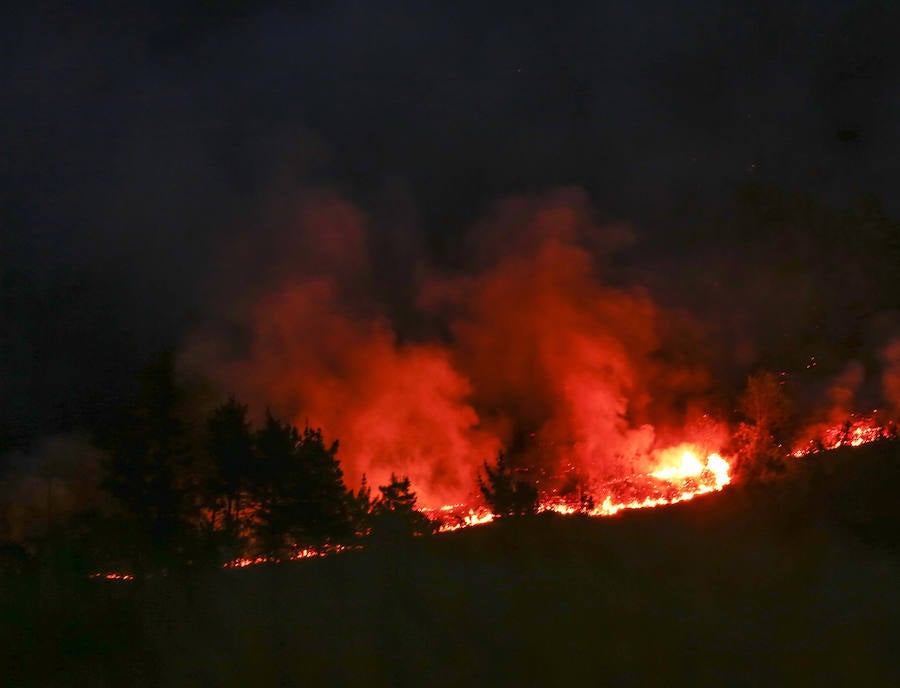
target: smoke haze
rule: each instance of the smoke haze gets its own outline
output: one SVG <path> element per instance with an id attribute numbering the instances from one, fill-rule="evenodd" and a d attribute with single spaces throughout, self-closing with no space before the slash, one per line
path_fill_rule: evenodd
<path id="1" fill-rule="evenodd" d="M 239 294 L 228 336 L 210 329 L 194 336 L 182 359 L 252 404 L 258 418 L 266 406 L 297 423 L 319 426 L 341 442 L 341 459 L 350 484 L 357 484 L 363 474 L 382 485 L 392 472 L 410 476 L 428 504 L 463 500 L 472 489 L 478 469 L 502 447 L 512 450 L 512 461 L 553 474 L 568 470 L 607 480 L 647 469 L 658 431 L 681 431 L 690 413 L 698 414 L 711 390 L 711 377 L 688 345 L 698 343 L 684 319 L 668 315 L 642 287 L 605 285 L 601 265 L 632 240 L 630 233 L 597 225 L 585 193 L 569 188 L 543 195 L 502 201 L 469 231 L 470 259 L 465 269 L 450 273 L 423 264 L 411 299 L 422 325 L 393 323 L 388 314 L 397 309 L 377 301 L 370 286 L 380 280 L 369 251 L 374 244 L 363 214 L 333 193 L 299 190 L 298 210 L 284 229 L 284 242 L 264 259 L 266 287 Z M 433 333 L 415 338 L 401 335 L 404 330 Z"/>

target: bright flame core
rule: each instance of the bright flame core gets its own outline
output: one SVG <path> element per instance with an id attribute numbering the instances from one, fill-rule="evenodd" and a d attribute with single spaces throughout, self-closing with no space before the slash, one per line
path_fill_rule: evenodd
<path id="1" fill-rule="evenodd" d="M 681 459 L 679 465 L 671 465 L 651 473 L 650 475 L 656 478 L 671 482 L 693 478 L 701 478 L 711 476 L 715 485 L 714 489 L 718 490 L 731 482 L 729 462 L 716 452 L 708 455 L 704 463 L 698 458 L 698 451 L 692 448 L 686 448 L 682 449 L 683 445 L 675 449 L 681 452 Z"/>
<path id="2" fill-rule="evenodd" d="M 680 465 L 667 467 L 651 473 L 652 476 L 663 480 L 684 479 L 689 477 L 698 476 L 702 473 L 704 466 L 697 457 L 691 450 L 686 450 L 682 453 Z"/>

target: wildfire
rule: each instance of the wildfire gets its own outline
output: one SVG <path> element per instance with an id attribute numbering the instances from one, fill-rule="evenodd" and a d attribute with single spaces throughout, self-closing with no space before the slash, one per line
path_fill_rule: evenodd
<path id="1" fill-rule="evenodd" d="M 843 423 L 823 427 L 819 426 L 812 429 L 805 440 L 801 443 L 791 452 L 791 457 L 800 458 L 820 451 L 836 449 L 845 446 L 857 447 L 869 443 L 897 436 L 897 426 L 889 420 L 885 425 L 881 423 L 876 409 L 871 415 L 862 417 L 852 417 Z"/>
<path id="2" fill-rule="evenodd" d="M 703 451 L 691 444 L 685 443 L 655 453 L 661 467 L 644 475 L 633 476 L 628 482 L 638 484 L 641 488 L 630 493 L 631 498 L 616 497 L 615 485 L 607 485 L 605 495 L 599 504 L 585 503 L 575 504 L 555 494 L 545 496 L 537 506 L 537 513 L 553 512 L 562 515 L 581 514 L 590 517 L 608 517 L 625 510 L 652 508 L 688 501 L 699 495 L 720 491 L 732 482 L 730 461 L 717 453 L 710 453 L 702 460 Z M 855 447 L 880 440 L 897 437 L 897 427 L 893 422 L 881 423 L 876 413 L 830 426 L 819 426 L 810 433 L 814 439 L 807 439 L 789 454 L 797 458 L 845 446 Z M 441 522 L 438 532 L 445 533 L 490 523 L 498 517 L 488 509 L 455 502 L 435 509 L 423 509 L 429 516 Z M 361 549 L 363 545 L 343 545 L 335 544 L 315 548 L 309 547 L 298 548 L 285 559 L 264 556 L 236 558 L 224 564 L 224 568 L 242 568 L 255 565 L 324 557 L 354 549 Z M 114 572 L 91 573 L 90 578 L 112 581 L 134 581 L 134 575 Z"/>
<path id="3" fill-rule="evenodd" d="M 575 504 L 555 495 L 548 496 L 541 500 L 537 508 L 538 513 L 552 512 L 562 515 L 582 514 L 592 517 L 612 516 L 623 510 L 657 507 L 689 500 L 699 495 L 721 490 L 731 482 L 729 462 L 717 453 L 709 454 L 704 462 L 700 458 L 701 452 L 689 444 L 684 444 L 659 453 L 664 466 L 646 476 L 637 476 L 651 479 L 645 488 L 652 493 L 640 498 L 617 499 L 610 494 L 606 495 L 600 504 Z M 486 508 L 475 509 L 459 504 L 443 506 L 434 514 L 444 522 L 438 532 L 449 532 L 492 522 L 497 516 Z"/>
<path id="4" fill-rule="evenodd" d="M 610 516 L 627 509 L 652 508 L 689 500 L 699 495 L 721 490 L 731 482 L 729 462 L 716 453 L 709 454 L 704 462 L 699 458 L 697 450 L 686 444 L 663 452 L 663 456 L 679 455 L 678 463 L 673 463 L 650 473 L 650 477 L 663 483 L 663 496 L 650 495 L 640 498 L 616 501 L 611 495 L 607 495 L 600 504 L 586 511 L 587 515 L 594 517 Z M 575 513 L 579 510 L 569 505 L 551 502 L 542 504 L 538 511 L 552 511 L 565 515 Z"/>
<path id="5" fill-rule="evenodd" d="M 699 451 L 688 445 L 681 445 L 673 450 L 680 455 L 680 463 L 668 466 L 651 473 L 653 477 L 668 481 L 675 481 L 693 478 L 712 478 L 714 490 L 718 490 L 731 482 L 729 462 L 717 453 L 712 453 L 707 456 L 706 461 L 702 462 L 698 456 Z M 704 482 L 708 487 L 708 479 Z"/>
<path id="6" fill-rule="evenodd" d="M 709 453 L 705 461 L 701 461 L 702 452 L 688 443 L 659 452 L 665 465 L 647 475 L 662 484 L 664 494 L 621 500 L 607 494 L 599 504 L 587 509 L 553 496 L 544 498 L 538 506 L 538 513 L 551 512 L 566 515 L 580 513 L 592 517 L 612 516 L 624 510 L 658 507 L 690 500 L 699 495 L 722 490 L 732 481 L 729 461 L 718 453 Z M 882 425 L 875 411 L 872 415 L 820 429 L 818 439 L 808 440 L 791 453 L 795 458 L 844 446 L 854 447 L 897 436 L 897 427 L 891 422 Z M 468 527 L 489 523 L 497 517 L 487 509 L 467 509 L 461 505 L 447 505 L 438 510 L 445 520 L 439 532 L 449 532 Z"/>
<path id="7" fill-rule="evenodd" d="M 651 473 L 652 476 L 665 480 L 679 479 L 683 479 L 694 476 L 698 476 L 703 471 L 704 467 L 696 455 L 691 450 L 685 450 L 682 455 L 680 464 L 676 466 L 671 466 Z"/>
<path id="8" fill-rule="evenodd" d="M 483 507 L 477 509 L 473 508 L 468 508 L 463 505 L 445 505 L 438 510 L 441 512 L 438 517 L 442 522 L 438 532 L 442 533 L 446 532 L 450 532 L 473 526 L 484 525 L 493 521 L 496 517 L 494 513 Z"/>

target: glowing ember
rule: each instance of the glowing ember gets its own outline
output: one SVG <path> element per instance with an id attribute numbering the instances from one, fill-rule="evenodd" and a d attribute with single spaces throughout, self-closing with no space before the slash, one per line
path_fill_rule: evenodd
<path id="1" fill-rule="evenodd" d="M 98 572 L 89 575 L 90 579 L 99 579 L 111 581 L 134 581 L 134 575 L 114 572 Z"/>
<path id="2" fill-rule="evenodd" d="M 268 563 L 279 563 L 283 561 L 291 561 L 315 558 L 327 556 L 344 552 L 354 549 L 361 549 L 360 545 L 344 545 L 336 544 L 334 545 L 325 545 L 321 547 L 315 548 L 308 547 L 304 548 L 298 548 L 285 559 L 280 559 L 273 557 L 262 556 L 237 558 L 224 564 L 222 568 L 242 568 L 250 566 Z"/>
<path id="3" fill-rule="evenodd" d="M 279 560 L 273 558 L 265 557 L 259 556 L 261 557 L 249 558 L 238 558 L 228 562 L 223 565 L 224 568 L 240 568 L 267 563 L 274 563 Z"/>

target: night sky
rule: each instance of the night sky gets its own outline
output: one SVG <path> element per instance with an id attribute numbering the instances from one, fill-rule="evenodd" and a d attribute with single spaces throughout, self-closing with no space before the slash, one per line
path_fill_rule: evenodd
<path id="1" fill-rule="evenodd" d="M 802 367 L 817 352 L 836 375 L 848 359 L 872 360 L 893 335 L 899 303 L 885 284 L 900 255 L 886 219 L 900 215 L 900 10 L 894 2 L 586 2 L 535 11 L 517 4 L 360 2 L 298 8 L 294 3 L 159 2 L 123 9 L 120 3 L 27 3 L 27 8 L 5 9 L 0 20 L 0 417 L 5 446 L 23 446 L 40 436 L 92 427 L 127 393 L 135 369 L 157 350 L 182 347 L 199 330 L 223 325 L 242 295 L 261 290 L 292 269 L 282 254 L 292 203 L 313 192 L 340 197 L 366 217 L 371 281 L 400 338 L 449 336 L 417 313 L 416 277 L 423 270 L 463 273 L 472 268 L 471 236 L 499 198 L 536 198 L 562 188 L 584 200 L 598 225 L 617 228 L 629 238 L 607 263 L 610 282 L 643 285 L 657 301 L 702 321 L 720 344 L 709 354 L 710 368 L 740 377 L 760 364 Z M 881 223 L 875 243 L 854 247 L 853 225 L 842 212 Z M 774 220 L 759 210 L 759 197 L 784 199 L 785 211 Z M 831 354 L 809 348 L 838 342 Z"/>

